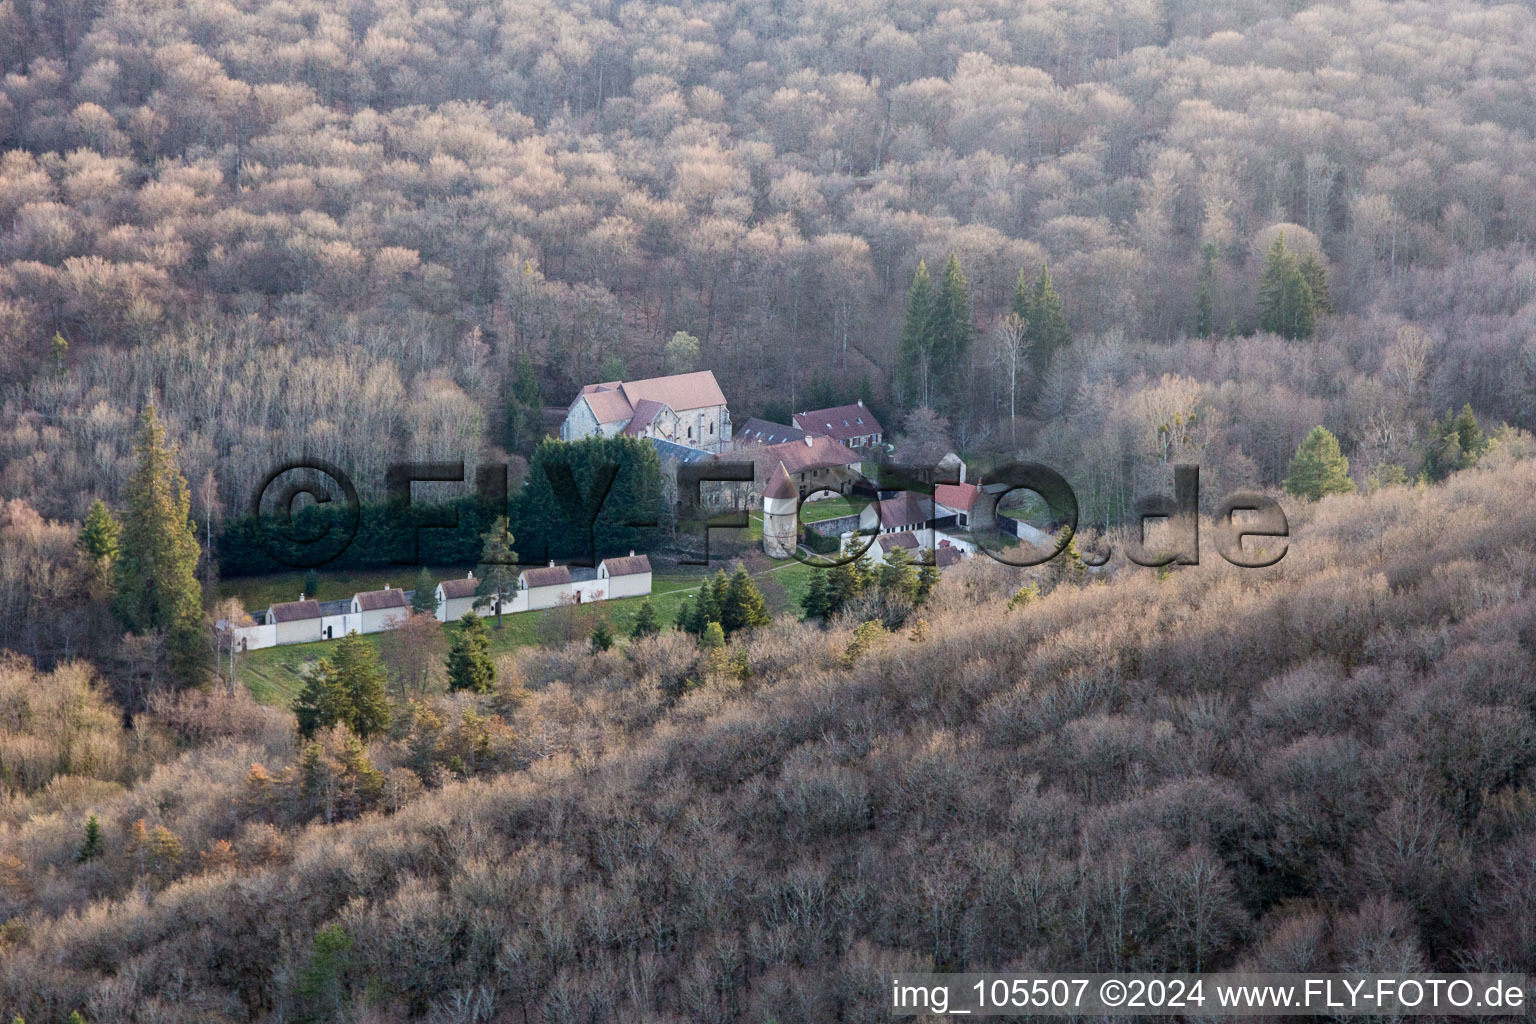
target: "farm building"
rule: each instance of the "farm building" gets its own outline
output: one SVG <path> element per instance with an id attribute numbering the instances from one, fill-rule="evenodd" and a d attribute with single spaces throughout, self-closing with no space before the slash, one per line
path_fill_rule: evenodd
<path id="1" fill-rule="evenodd" d="M 473 608 L 478 581 L 472 572 L 463 579 L 444 580 L 435 587 L 436 615 L 439 621 L 448 622 L 457 620 Z"/>
<path id="2" fill-rule="evenodd" d="M 409 604 L 405 591 L 392 588 L 386 584 L 383 590 L 358 593 L 352 598 L 350 614 L 358 617 L 356 625 L 351 628 L 361 633 L 379 632 L 409 616 Z"/>
<path id="3" fill-rule="evenodd" d="M 591 436 L 609 437 L 623 434 L 673 442 L 710 451 L 720 451 L 731 439 L 731 420 L 726 400 L 712 372 L 708 370 L 627 382 L 617 381 L 586 385 L 574 400 L 560 429 L 560 439 L 570 441 Z"/>
<path id="4" fill-rule="evenodd" d="M 557 606 L 566 599 L 575 597 L 572 577 L 568 566 L 551 563 L 546 567 L 526 570 L 518 576 L 518 588 L 525 596 L 527 610 L 535 610 Z"/>
<path id="5" fill-rule="evenodd" d="M 652 580 L 652 569 L 647 556 L 630 551 L 628 556 L 604 559 L 597 568 L 598 578 L 606 581 L 609 598 L 618 598 L 647 595 L 651 592 Z"/>
<path id="6" fill-rule="evenodd" d="M 824 435 L 852 449 L 865 449 L 883 443 L 885 436 L 884 428 L 860 399 L 856 404 L 796 413 L 793 417 L 794 426 L 808 433 Z"/>
<path id="7" fill-rule="evenodd" d="M 268 608 L 264 620 L 266 625 L 275 626 L 275 643 L 282 644 L 313 642 L 323 638 L 322 629 L 323 614 L 320 603 L 314 600 L 307 600 L 301 595 L 298 601 L 275 604 Z"/>

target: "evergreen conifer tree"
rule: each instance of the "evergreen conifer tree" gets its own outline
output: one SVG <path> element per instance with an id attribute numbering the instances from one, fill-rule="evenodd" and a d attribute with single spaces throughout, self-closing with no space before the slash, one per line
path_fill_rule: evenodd
<path id="1" fill-rule="evenodd" d="M 495 667 L 490 654 L 489 638 L 482 617 L 472 609 L 460 619 L 459 626 L 449 637 L 446 665 L 450 690 L 488 694 L 494 685 Z"/>
<path id="2" fill-rule="evenodd" d="M 410 604 L 411 610 L 414 614 L 424 614 L 435 615 L 437 609 L 436 588 L 436 583 L 427 567 L 423 566 L 419 571 L 416 578 Z"/>
<path id="3" fill-rule="evenodd" d="M 1447 412 L 1443 420 L 1437 420 L 1431 425 L 1424 455 L 1424 474 L 1431 480 L 1441 480 L 1452 472 L 1475 465 L 1488 448 L 1488 440 L 1471 407 L 1467 403 L 1459 413 Z"/>
<path id="4" fill-rule="evenodd" d="M 87 820 L 84 831 L 84 839 L 81 847 L 76 856 L 78 862 L 85 863 L 99 856 L 103 851 L 102 830 L 97 816 L 93 813 Z"/>
<path id="5" fill-rule="evenodd" d="M 109 590 L 113 581 L 114 565 L 119 555 L 120 526 L 102 501 L 98 498 L 91 506 L 81 528 L 78 544 L 88 557 L 95 586 L 102 590 Z"/>
<path id="6" fill-rule="evenodd" d="M 1311 500 L 1317 500 L 1328 494 L 1354 492 L 1355 485 L 1350 477 L 1348 460 L 1342 453 L 1337 438 L 1323 426 L 1316 426 L 1304 440 L 1290 463 L 1284 487 L 1288 493 Z"/>
<path id="7" fill-rule="evenodd" d="M 118 557 L 121 527 L 103 502 L 98 498 L 92 504 L 83 522 L 78 543 L 97 563 L 109 569 Z"/>
<path id="8" fill-rule="evenodd" d="M 1016 277 L 1012 303 L 1012 311 L 1028 324 L 1033 314 L 1033 288 L 1027 273 L 1021 269 Z"/>
<path id="9" fill-rule="evenodd" d="M 946 261 L 934 302 L 933 339 L 930 374 L 932 406 L 949 413 L 965 404 L 965 389 L 968 379 L 969 354 L 974 335 L 974 327 L 969 285 L 957 257 L 951 253 Z"/>
<path id="10" fill-rule="evenodd" d="M 800 601 L 805 618 L 823 621 L 830 616 L 830 595 L 828 579 L 829 571 L 818 571 L 813 574 L 805 594 Z"/>
<path id="11" fill-rule="evenodd" d="M 715 575 L 701 585 L 697 601 L 696 620 L 697 628 L 693 631 L 700 635 L 710 622 L 721 622 L 723 616 L 724 604 L 729 587 L 729 580 L 724 569 L 719 569 Z"/>
<path id="12" fill-rule="evenodd" d="M 115 613 L 131 633 L 164 632 L 177 682 L 188 685 L 200 683 L 208 671 L 211 652 L 203 637 L 202 591 L 196 573 L 200 552 L 190 514 L 190 492 L 176 462 L 153 404 L 144 408 L 134 446 L 136 466 L 126 486 L 127 509 L 119 539 L 119 554 L 115 562 Z"/>
<path id="13" fill-rule="evenodd" d="M 1312 297 L 1314 318 L 1332 313 L 1331 296 L 1327 282 L 1327 272 L 1323 263 L 1314 252 L 1309 251 L 1300 259 L 1298 268 L 1303 278 L 1307 283 Z"/>
<path id="14" fill-rule="evenodd" d="M 350 721 L 353 711 L 350 697 L 329 659 L 322 659 L 305 674 L 303 685 L 294 705 L 300 733 L 306 738 L 333 725 Z"/>
<path id="15" fill-rule="evenodd" d="M 935 298 L 931 278 L 924 262 L 920 261 L 909 289 L 903 327 L 898 346 L 898 381 L 903 399 L 909 407 L 932 406 L 932 384 L 931 375 L 935 342 Z"/>
<path id="16" fill-rule="evenodd" d="M 1056 353 L 1070 346 L 1073 340 L 1062 309 L 1061 299 L 1054 287 L 1048 264 L 1043 264 L 1028 301 L 1029 347 L 1032 366 L 1038 381 L 1043 380 Z"/>
<path id="17" fill-rule="evenodd" d="M 917 573 L 917 585 L 914 600 L 916 604 L 921 605 L 925 603 L 940 579 L 940 574 L 931 554 L 922 561 Z"/>
<path id="18" fill-rule="evenodd" d="M 1313 330 L 1315 314 L 1315 299 L 1297 257 L 1287 249 L 1284 232 L 1279 232 L 1268 251 L 1261 274 L 1259 300 L 1260 329 L 1294 340 L 1309 338 Z"/>
<path id="19" fill-rule="evenodd" d="M 508 516 L 499 516 L 483 538 L 481 561 L 477 567 L 478 573 L 474 603 L 477 608 L 491 603 L 496 613 L 496 629 L 502 629 L 502 601 L 515 591 L 518 555 L 512 548 L 515 539 L 510 531 Z"/>
<path id="20" fill-rule="evenodd" d="M 648 596 L 642 602 L 637 611 L 635 619 L 631 629 L 631 639 L 638 639 L 659 634 L 661 627 L 660 619 L 653 601 Z"/>
<path id="21" fill-rule="evenodd" d="M 356 735 L 365 740 L 386 730 L 391 716 L 386 691 L 386 677 L 374 648 L 354 631 L 337 643 L 331 656 L 321 660 L 308 675 L 295 705 L 301 733 L 308 738 L 321 729 L 344 723 Z"/>
<path id="22" fill-rule="evenodd" d="M 701 627 L 696 628 L 699 601 L 695 598 L 685 597 L 679 606 L 675 625 L 678 630 L 697 636 Z"/>
<path id="23" fill-rule="evenodd" d="M 595 625 L 590 636 L 590 644 L 593 652 L 607 651 L 613 647 L 615 638 L 612 628 L 607 621 L 599 620 Z"/>
<path id="24" fill-rule="evenodd" d="M 738 567 L 730 578 L 722 603 L 720 624 L 728 636 L 741 630 L 767 626 L 773 620 L 765 600 L 745 567 Z"/>
<path id="25" fill-rule="evenodd" d="M 348 723 L 353 733 L 365 740 L 386 730 L 390 722 L 391 712 L 386 690 L 387 680 L 386 674 L 380 664 L 376 648 L 353 631 L 339 642 L 332 657 L 333 664 L 352 705 L 352 715 Z"/>
<path id="26" fill-rule="evenodd" d="M 918 577 L 906 552 L 900 548 L 895 548 L 885 553 L 882 563 L 875 574 L 877 588 L 882 599 L 888 601 L 915 602 L 918 588 Z"/>
<path id="27" fill-rule="evenodd" d="M 531 453 L 543 432 L 543 401 L 533 364 L 526 350 L 519 358 L 512 386 L 507 401 L 505 432 L 507 451 L 525 455 Z"/>
<path id="28" fill-rule="evenodd" d="M 859 561 L 836 565 L 826 572 L 828 592 L 827 611 L 828 617 L 835 616 L 849 606 L 866 588 L 868 581 L 868 572 Z"/>

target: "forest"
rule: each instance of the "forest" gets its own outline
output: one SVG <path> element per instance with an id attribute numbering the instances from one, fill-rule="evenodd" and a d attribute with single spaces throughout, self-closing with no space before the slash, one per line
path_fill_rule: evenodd
<path id="1" fill-rule="evenodd" d="M 359 723 L 366 740 L 312 717 L 307 740 L 286 713 L 217 691 L 158 695 L 128 733 L 83 665 L 42 673 L 16 661 L 0 664 L 0 762 L 12 772 L 0 821 L 0 1007 L 29 1021 L 312 1021 L 883 1022 L 888 973 L 925 970 L 1523 971 L 1536 955 L 1536 532 L 1536 449 L 1527 440 L 1427 488 L 1397 486 L 1300 505 L 1288 556 L 1270 569 L 1237 569 L 1221 561 L 1086 581 L 1058 566 L 1025 574 L 983 558 L 952 569 L 894 629 L 852 607 L 822 625 L 781 616 L 713 650 L 670 628 L 611 647 L 555 645 L 500 658 L 493 685 L 403 699 L 387 725 Z"/>
<path id="2" fill-rule="evenodd" d="M 36 1024 L 876 1022 L 893 971 L 1519 971 L 1536 962 L 1536 165 L 1536 9 L 1470 0 L 437 0 L 0 0 L 0 1020 Z M 698 369 L 715 373 L 736 422 L 863 400 L 887 428 L 896 462 L 924 467 L 954 450 L 978 473 L 1021 460 L 1059 469 L 1081 502 L 1081 530 L 1055 562 L 1025 570 L 988 560 L 828 571 L 791 598 L 747 545 L 616 624 L 558 608 L 519 646 L 474 615 L 444 626 L 423 609 L 378 641 L 341 638 L 305 669 L 292 707 L 241 686 L 215 624 L 247 621 L 221 580 L 274 568 L 248 514 L 254 489 L 279 465 L 303 455 L 341 466 L 360 488 L 364 547 L 391 553 L 415 531 L 432 564 L 497 565 L 585 552 L 556 526 L 558 469 L 586 488 L 609 455 L 630 457 L 593 542 L 676 561 L 667 530 L 628 514 L 666 502 L 654 448 L 630 437 L 565 445 L 546 436 L 582 385 Z M 1283 507 L 1289 540 L 1274 564 L 1092 565 L 1103 543 L 1124 551 L 1142 497 L 1169 492 L 1175 466 L 1198 465 L 1207 537 L 1224 494 L 1251 489 Z M 386 466 L 462 462 L 466 482 L 508 466 L 508 507 L 484 501 L 471 484 L 418 487 L 419 515 L 393 517 Z M 462 515 L 461 533 L 416 531 L 441 512 Z M 510 585 L 506 570 L 480 573 L 477 597 Z"/>
<path id="3" fill-rule="evenodd" d="M 0 498 L 24 497 L 44 517 L 78 519 L 96 496 L 112 500 L 127 477 L 133 416 L 157 398 L 209 518 L 235 514 L 270 467 L 303 450 L 378 488 L 391 458 L 500 463 L 532 454 L 529 409 L 562 408 L 582 383 L 661 372 L 668 338 L 687 330 L 730 397 L 735 418 L 867 394 L 893 428 L 926 395 L 901 373 L 902 308 L 920 262 L 937 278 L 952 254 L 965 276 L 973 341 L 954 367 L 969 402 L 943 410 L 957 444 L 976 456 L 1023 454 L 1075 470 L 1106 524 L 1173 459 L 1198 460 L 1228 484 L 1276 485 L 1295 446 L 1319 423 L 1340 438 L 1360 481 L 1397 467 L 1416 477 L 1430 421 L 1469 402 L 1483 421 L 1533 427 L 1536 190 L 1529 85 L 1536 66 L 1536 14 L 1523 7 L 1474 3 L 986 2 L 499 3 L 420 7 L 379 3 L 0 3 Z M 1331 310 L 1301 339 L 1260 315 L 1264 258 L 1279 235 L 1326 273 Z M 1010 376 L 1005 328 L 1021 272 L 1031 282 L 1048 268 L 1072 344 Z M 1165 425 L 1197 414 L 1170 453 Z"/>

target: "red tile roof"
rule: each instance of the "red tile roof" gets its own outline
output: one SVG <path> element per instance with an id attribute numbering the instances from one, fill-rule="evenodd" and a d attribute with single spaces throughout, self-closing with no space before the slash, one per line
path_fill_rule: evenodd
<path id="1" fill-rule="evenodd" d="M 582 394 L 598 423 L 603 424 L 625 422 L 633 416 L 633 407 L 627 398 L 617 388 L 617 384 L 605 384 L 601 385 L 590 385 L 583 389 Z"/>
<path id="2" fill-rule="evenodd" d="M 793 499 L 798 497 L 798 491 L 781 460 L 763 491 L 764 498 L 785 499 Z"/>
<path id="3" fill-rule="evenodd" d="M 706 370 L 689 373 L 625 382 L 620 387 L 632 404 L 647 400 L 667 405 L 675 411 L 681 411 L 727 405 L 726 400 L 713 373 Z"/>
<path id="4" fill-rule="evenodd" d="M 606 567 L 609 577 L 650 573 L 652 570 L 647 555 L 633 555 L 605 559 L 603 563 Z"/>
<path id="5" fill-rule="evenodd" d="M 403 590 L 391 588 L 383 590 L 359 593 L 354 596 L 361 611 L 371 611 L 406 607 L 407 603 Z"/>
<path id="6" fill-rule="evenodd" d="M 269 614 L 273 623 L 283 623 L 321 618 L 323 614 L 319 602 L 312 600 L 303 600 L 299 601 L 274 604 L 269 609 Z"/>
<path id="7" fill-rule="evenodd" d="M 623 431 L 626 435 L 639 436 L 644 429 L 652 425 L 656 418 L 667 406 L 662 403 L 648 399 L 643 399 L 635 403 L 633 417 Z"/>
<path id="8" fill-rule="evenodd" d="M 919 547 L 919 541 L 913 533 L 905 531 L 891 534 L 883 535 L 878 538 L 882 551 L 888 552 L 896 548 L 915 550 Z"/>
<path id="9" fill-rule="evenodd" d="M 445 600 L 465 598 L 474 596 L 479 581 L 472 577 L 467 578 L 459 578 L 442 581 L 440 584 Z"/>
<path id="10" fill-rule="evenodd" d="M 858 464 L 861 460 L 858 454 L 826 436 L 808 435 L 805 439 L 781 444 L 765 446 L 757 457 L 764 466 L 771 466 L 777 463 L 783 464 L 789 473 L 796 474 L 815 469 Z"/>
<path id="11" fill-rule="evenodd" d="M 954 510 L 968 512 L 972 510 L 979 491 L 975 484 L 938 484 L 935 488 L 934 498 L 936 502 Z"/>
<path id="12" fill-rule="evenodd" d="M 840 442 L 859 437 L 884 433 L 884 429 L 868 408 L 861 403 L 798 413 L 793 416 L 794 425 L 811 433 L 825 434 Z"/>
<path id="13" fill-rule="evenodd" d="M 599 423 L 605 424 L 627 421 L 640 415 L 641 403 L 667 406 L 676 412 L 727 405 L 726 400 L 712 372 L 708 370 L 625 382 L 617 381 L 585 385 L 578 395 L 587 401 Z"/>
<path id="14" fill-rule="evenodd" d="M 527 587 L 532 588 L 552 586 L 567 584 L 572 581 L 568 567 L 563 565 L 555 566 L 525 570 L 522 577 Z"/>

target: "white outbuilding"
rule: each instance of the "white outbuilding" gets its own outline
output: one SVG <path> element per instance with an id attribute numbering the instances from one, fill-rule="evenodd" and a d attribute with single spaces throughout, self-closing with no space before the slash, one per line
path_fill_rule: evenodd
<path id="1" fill-rule="evenodd" d="M 351 614 L 359 616 L 357 631 L 361 633 L 374 633 L 384 631 L 408 617 L 409 608 L 404 591 L 392 588 L 387 584 L 383 590 L 355 594 L 352 600 Z"/>
<path id="2" fill-rule="evenodd" d="M 628 556 L 604 559 L 598 566 L 598 578 L 607 582 L 607 595 L 609 599 L 648 595 L 652 586 L 652 569 L 647 556 L 643 554 L 637 555 L 632 549 Z"/>

